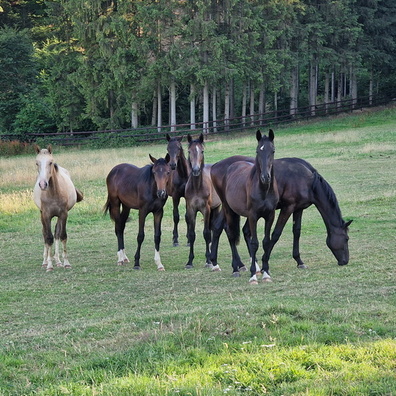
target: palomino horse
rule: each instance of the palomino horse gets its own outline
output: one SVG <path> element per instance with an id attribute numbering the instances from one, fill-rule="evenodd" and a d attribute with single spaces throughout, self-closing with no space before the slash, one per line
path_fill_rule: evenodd
<path id="1" fill-rule="evenodd" d="M 279 239 L 287 221 L 293 214 L 293 258 L 297 261 L 297 268 L 307 268 L 300 257 L 299 243 L 301 232 L 302 215 L 304 210 L 313 204 L 321 214 L 327 230 L 327 245 L 337 260 L 338 265 L 347 265 L 349 260 L 348 235 L 348 228 L 352 221 L 345 222 L 342 217 L 338 202 L 335 193 L 329 184 L 317 171 L 313 166 L 301 158 L 283 158 L 274 160 L 273 166 L 279 194 L 279 201 L 277 207 L 280 211 L 276 224 L 271 237 L 271 250 Z M 222 161 L 224 173 L 233 162 L 242 161 L 254 162 L 254 157 L 238 156 L 232 156 Z M 249 229 L 247 221 L 243 228 L 245 240 L 249 240 Z"/>
<path id="2" fill-rule="evenodd" d="M 248 244 L 251 261 L 251 277 L 249 281 L 252 284 L 257 284 L 257 278 L 256 273 L 260 271 L 256 262 L 256 255 L 259 245 L 257 235 L 257 222 L 262 216 L 265 220 L 265 234 L 263 243 L 264 253 L 262 260 L 263 281 L 270 280 L 269 269 L 270 245 L 270 233 L 279 197 L 273 166 L 275 148 L 274 144 L 274 133 L 270 129 L 268 137 L 257 131 L 256 138 L 258 142 L 254 164 L 247 161 L 238 161 L 228 166 L 227 160 L 220 161 L 212 166 L 211 175 L 214 186 L 222 202 L 226 225 L 226 231 L 232 251 L 233 276 L 240 276 L 239 271 L 244 268 L 236 247 L 240 233 L 239 221 L 241 216 L 247 217 L 250 231 Z"/>
<path id="3" fill-rule="evenodd" d="M 198 139 L 194 140 L 188 134 L 188 160 L 191 171 L 185 188 L 186 210 L 187 234 L 190 246 L 190 250 L 188 262 L 185 267 L 188 269 L 193 267 L 194 251 L 194 244 L 196 236 L 195 230 L 197 211 L 201 212 L 204 219 L 204 225 L 203 234 L 206 245 L 206 267 L 212 268 L 213 271 L 220 271 L 218 264 L 213 266 L 210 258 L 212 247 L 217 253 L 217 246 L 211 245 L 212 239 L 212 230 L 218 228 L 223 229 L 223 218 L 220 206 L 221 202 L 212 184 L 210 174 L 211 165 L 204 165 L 204 153 L 203 134 L 201 134 Z M 216 243 L 219 243 L 217 238 Z"/>
<path id="4" fill-rule="evenodd" d="M 178 224 L 180 219 L 179 210 L 180 199 L 185 196 L 185 187 L 189 174 L 188 163 L 183 150 L 181 142 L 184 137 L 171 137 L 168 133 L 166 136 L 168 142 L 167 151 L 170 157 L 169 164 L 172 170 L 170 180 L 169 180 L 167 192 L 172 197 L 173 205 L 173 220 L 174 224 L 173 233 L 173 245 L 178 247 Z"/>
<path id="5" fill-rule="evenodd" d="M 104 208 L 105 212 L 109 211 L 111 219 L 115 222 L 115 232 L 118 242 L 118 265 L 122 265 L 130 261 L 125 253 L 124 238 L 125 225 L 131 209 L 137 209 L 139 212 L 139 228 L 137 238 L 137 249 L 135 255 L 134 269 L 140 269 L 140 255 L 141 247 L 145 236 L 144 231 L 145 219 L 149 213 L 153 213 L 154 219 L 154 231 L 155 253 L 154 259 L 158 270 L 164 270 L 159 253 L 161 234 L 161 224 L 163 216 L 163 208 L 167 199 L 166 187 L 170 176 L 171 169 L 169 165 L 169 154 L 165 159 L 161 158 L 157 159 L 149 155 L 153 164 L 140 168 L 130 164 L 125 163 L 117 165 L 111 170 L 106 179 L 108 194 L 107 201 Z"/>
<path id="6" fill-rule="evenodd" d="M 53 258 L 57 266 L 62 266 L 66 268 L 72 268 L 68 260 L 66 247 L 67 239 L 66 224 L 69 210 L 78 202 L 83 199 L 82 193 L 76 189 L 71 179 L 68 171 L 55 163 L 52 153 L 52 148 L 50 144 L 46 149 L 40 149 L 37 145 L 35 148 L 37 153 L 36 162 L 38 173 L 37 179 L 34 188 L 34 201 L 41 213 L 41 220 L 43 228 L 44 246 L 43 262 L 42 266 L 48 271 L 53 270 L 51 251 L 54 240 L 54 236 L 51 230 L 51 221 L 53 217 L 58 217 L 55 227 L 55 252 Z M 63 265 L 60 259 L 59 242 L 63 243 Z"/>

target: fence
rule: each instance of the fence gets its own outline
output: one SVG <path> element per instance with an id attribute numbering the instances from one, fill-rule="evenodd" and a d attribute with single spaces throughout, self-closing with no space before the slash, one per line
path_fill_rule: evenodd
<path id="1" fill-rule="evenodd" d="M 29 134 L 28 139 L 30 143 L 42 139 L 56 145 L 69 146 L 77 146 L 97 142 L 102 142 L 105 146 L 105 142 L 114 139 L 131 139 L 134 143 L 139 144 L 153 142 L 163 140 L 166 133 L 181 135 L 188 133 L 196 133 L 201 131 L 207 134 L 221 134 L 242 131 L 253 128 L 273 127 L 277 125 L 284 124 L 317 117 L 329 116 L 352 111 L 368 107 L 378 106 L 387 104 L 393 99 L 382 96 L 378 96 L 370 98 L 349 99 L 337 102 L 322 104 L 314 106 L 301 107 L 294 109 L 286 109 L 235 118 L 227 120 L 218 120 L 207 123 L 203 123 L 170 125 L 159 127 L 143 127 L 132 129 L 69 132 L 45 133 L 39 133 Z M 4 134 L 0 136 L 0 140 L 12 140 L 16 138 L 13 134 Z"/>

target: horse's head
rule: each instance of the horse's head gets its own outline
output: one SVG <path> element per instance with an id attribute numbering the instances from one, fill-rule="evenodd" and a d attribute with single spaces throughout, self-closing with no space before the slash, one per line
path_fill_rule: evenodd
<path id="1" fill-rule="evenodd" d="M 259 129 L 256 133 L 256 137 L 258 142 L 256 153 L 256 164 L 258 165 L 260 181 L 264 184 L 270 184 L 272 176 L 272 169 L 274 157 L 275 150 L 274 141 L 274 132 L 270 128 L 268 138 L 266 135 L 262 135 Z"/>
<path id="2" fill-rule="evenodd" d="M 191 169 L 193 176 L 199 176 L 204 166 L 204 140 L 202 132 L 198 139 L 193 140 L 189 134 L 188 137 L 188 159 Z"/>
<path id="3" fill-rule="evenodd" d="M 183 136 L 179 137 L 171 137 L 168 133 L 166 136 L 168 143 L 167 147 L 167 151 L 170 157 L 170 159 L 169 164 L 172 170 L 175 170 L 179 159 L 183 151 L 183 149 L 181 143 Z"/>
<path id="4" fill-rule="evenodd" d="M 167 194 L 166 189 L 170 175 L 171 168 L 169 164 L 170 157 L 168 153 L 165 158 L 161 158 L 157 159 L 150 155 L 149 156 L 152 162 L 153 162 L 152 171 L 156 184 L 157 188 L 157 194 L 158 198 L 163 199 L 167 199 Z"/>
<path id="5" fill-rule="evenodd" d="M 348 264 L 349 260 L 349 252 L 348 243 L 349 239 L 348 234 L 348 228 L 352 221 L 353 220 L 349 220 L 351 221 L 345 222 L 339 227 L 333 229 L 331 233 L 329 233 L 326 241 L 327 245 L 337 260 L 339 265 L 344 265 Z"/>
<path id="6" fill-rule="evenodd" d="M 36 160 L 36 164 L 38 173 L 37 182 L 41 190 L 45 190 L 48 188 L 49 184 L 55 170 L 57 170 L 57 166 L 54 161 L 52 154 L 52 148 L 50 144 L 46 149 L 40 149 L 40 147 L 36 145 L 35 148 L 37 153 Z"/>

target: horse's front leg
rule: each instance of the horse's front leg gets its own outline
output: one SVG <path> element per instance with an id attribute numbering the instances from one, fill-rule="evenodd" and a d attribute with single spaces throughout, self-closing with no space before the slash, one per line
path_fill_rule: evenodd
<path id="1" fill-rule="evenodd" d="M 187 226 L 187 235 L 189 243 L 190 248 L 189 257 L 187 264 L 185 266 L 186 269 L 190 269 L 193 268 L 194 252 L 194 245 L 196 237 L 195 229 L 196 223 L 196 219 L 197 211 L 191 208 L 187 204 L 186 217 L 185 215 Z"/>
<path id="2" fill-rule="evenodd" d="M 293 257 L 297 263 L 297 267 L 301 269 L 305 269 L 308 268 L 301 259 L 300 254 L 299 243 L 301 232 L 301 227 L 303 210 L 300 210 L 293 213 Z"/>
<path id="3" fill-rule="evenodd" d="M 210 228 L 211 228 L 212 239 L 210 249 L 210 260 L 212 264 L 212 271 L 222 271 L 218 264 L 218 250 L 219 240 L 222 232 L 224 228 L 224 215 L 222 209 L 219 207 L 211 210 L 211 224 Z"/>
<path id="4" fill-rule="evenodd" d="M 249 250 L 251 258 L 251 265 L 250 269 L 251 273 L 251 278 L 249 279 L 249 283 L 252 284 L 256 284 L 258 283 L 256 274 L 257 272 L 257 263 L 256 256 L 259 245 L 258 239 L 257 236 L 257 217 L 253 216 L 248 217 L 250 233 L 251 237 L 250 236 Z"/>
<path id="5" fill-rule="evenodd" d="M 45 213 L 41 212 L 42 232 L 43 233 L 44 245 L 43 260 L 42 267 L 49 271 L 53 270 L 53 267 L 51 254 L 51 250 L 54 240 L 54 238 L 51 229 L 51 218 Z"/>
<path id="6" fill-rule="evenodd" d="M 161 261 L 159 250 L 160 250 L 161 234 L 161 224 L 163 216 L 163 209 L 161 209 L 161 210 L 155 213 L 154 214 L 154 233 L 155 253 L 154 260 L 157 267 L 158 271 L 164 271 L 165 269 Z"/>
<path id="7" fill-rule="evenodd" d="M 146 210 L 140 209 L 139 212 L 139 225 L 137 239 L 137 249 L 134 258 L 134 269 L 139 270 L 140 268 L 140 258 L 141 246 L 144 240 L 145 236 L 144 230 L 145 220 L 148 213 L 148 211 Z"/>
<path id="8" fill-rule="evenodd" d="M 211 212 L 210 206 L 206 205 L 203 215 L 204 215 L 204 223 L 203 236 L 205 241 L 206 249 L 205 254 L 206 260 L 205 267 L 213 269 L 213 265 L 211 261 L 211 244 L 212 240 L 210 224 Z"/>
<path id="9" fill-rule="evenodd" d="M 180 220 L 179 209 L 178 209 L 180 201 L 180 196 L 174 196 L 173 198 L 172 196 L 173 206 L 173 221 L 174 225 L 173 232 L 173 246 L 177 246 L 179 245 L 178 240 L 178 225 Z"/>
<path id="10" fill-rule="evenodd" d="M 270 236 L 271 234 L 271 228 L 274 221 L 275 215 L 275 211 L 271 211 L 265 219 L 264 235 L 263 244 L 264 253 L 262 259 L 263 264 L 262 268 L 263 278 L 262 276 L 263 281 L 272 281 L 269 271 L 269 260 L 272 248 Z"/>

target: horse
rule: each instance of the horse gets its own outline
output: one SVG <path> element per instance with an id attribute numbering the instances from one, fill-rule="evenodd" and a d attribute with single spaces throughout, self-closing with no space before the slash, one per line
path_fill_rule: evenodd
<path id="1" fill-rule="evenodd" d="M 71 265 L 68 259 L 66 246 L 67 240 L 66 226 L 68 215 L 68 211 L 72 209 L 76 202 L 80 202 L 83 198 L 82 193 L 76 189 L 67 170 L 56 163 L 52 154 L 52 146 L 48 145 L 47 149 L 42 149 L 36 145 L 35 148 L 37 154 L 36 159 L 36 163 L 38 174 L 33 192 L 34 201 L 41 214 L 42 230 L 44 241 L 44 250 L 42 267 L 49 271 L 53 271 L 53 259 L 58 267 L 71 268 Z M 57 217 L 57 221 L 55 227 L 55 236 L 51 230 L 51 221 L 53 217 Z M 63 265 L 60 259 L 59 242 L 62 242 L 63 248 Z M 52 247 L 55 238 L 55 250 L 54 255 L 52 258 Z"/>
<path id="2" fill-rule="evenodd" d="M 104 209 L 105 214 L 109 211 L 111 219 L 115 222 L 115 233 L 118 241 L 117 264 L 120 265 L 130 262 L 125 253 L 124 236 L 125 225 L 131 209 L 138 210 L 139 225 L 137 239 L 137 249 L 134 258 L 134 269 L 140 269 L 140 256 L 141 246 L 145 237 L 144 231 L 145 219 L 149 213 L 153 213 L 154 219 L 154 233 L 155 251 L 154 260 L 158 270 L 162 271 L 165 269 L 161 261 L 159 250 L 161 238 L 161 224 L 163 216 L 163 208 L 168 197 L 166 189 L 170 177 L 171 169 L 169 163 L 169 154 L 164 158 L 157 159 L 150 155 L 149 156 L 152 163 L 141 168 L 127 163 L 123 163 L 115 166 L 109 173 L 106 179 L 108 197 Z M 120 208 L 122 204 L 122 211 Z"/>
<path id="3" fill-rule="evenodd" d="M 168 195 L 172 197 L 173 205 L 173 221 L 174 225 L 173 232 L 173 246 L 178 246 L 178 224 L 180 219 L 179 210 L 180 199 L 185 196 L 185 187 L 189 174 L 187 158 L 185 156 L 181 142 L 182 142 L 183 136 L 179 137 L 171 137 L 168 133 L 166 136 L 168 142 L 167 151 L 170 157 L 169 164 L 172 170 L 167 189 Z"/>
<path id="4" fill-rule="evenodd" d="M 257 223 L 260 217 L 265 219 L 265 234 L 263 242 L 264 252 L 262 259 L 262 264 L 263 281 L 270 281 L 269 267 L 270 247 L 270 233 L 275 215 L 275 211 L 279 198 L 277 184 L 273 168 L 274 155 L 275 151 L 273 132 L 270 128 L 268 137 L 258 130 L 255 135 L 258 143 L 254 163 L 242 160 L 229 164 L 226 159 L 218 162 L 212 166 L 211 173 L 212 182 L 221 200 L 226 224 L 225 228 L 232 252 L 232 258 L 233 276 L 237 277 L 245 267 L 242 262 L 236 247 L 239 240 L 240 230 L 240 216 L 246 217 L 249 225 L 249 237 L 248 244 L 251 261 L 249 284 L 257 284 L 257 273 L 261 272 L 256 262 L 256 255 L 259 245 L 257 235 Z"/>
<path id="5" fill-rule="evenodd" d="M 221 209 L 221 202 L 215 190 L 211 181 L 210 172 L 212 165 L 204 164 L 204 149 L 203 134 L 201 133 L 198 139 L 193 140 L 192 136 L 188 135 L 188 160 L 191 171 L 185 187 L 186 213 L 187 235 L 190 247 L 189 258 L 185 268 L 188 269 L 193 268 L 194 250 L 194 244 L 196 237 L 195 229 L 196 223 L 196 218 L 198 211 L 202 213 L 204 220 L 204 225 L 203 234 L 206 246 L 206 262 L 205 266 L 215 271 L 220 271 L 220 266 L 212 264 L 211 257 L 211 247 L 217 251 L 217 246 L 211 245 L 212 241 L 212 230 L 217 228 L 223 229 L 223 219 Z M 219 243 L 217 238 L 216 243 Z"/>
<path id="6" fill-rule="evenodd" d="M 340 266 L 348 264 L 349 260 L 348 235 L 349 227 L 353 220 L 345 221 L 342 217 L 340 208 L 335 194 L 329 183 L 325 180 L 311 164 L 300 158 L 282 158 L 274 160 L 273 166 L 279 194 L 279 201 L 277 207 L 280 211 L 271 238 L 270 250 L 272 250 L 282 234 L 284 227 L 291 215 L 293 215 L 293 248 L 292 255 L 297 264 L 297 268 L 307 268 L 300 256 L 299 242 L 301 234 L 302 215 L 304 210 L 313 205 L 318 209 L 326 226 L 327 234 L 326 244 L 333 254 Z M 223 171 L 234 162 L 243 161 L 254 162 L 254 158 L 245 156 L 233 156 L 223 160 Z M 248 221 L 243 228 L 246 243 L 250 239 Z"/>

